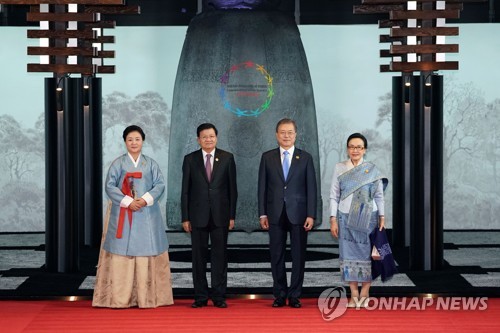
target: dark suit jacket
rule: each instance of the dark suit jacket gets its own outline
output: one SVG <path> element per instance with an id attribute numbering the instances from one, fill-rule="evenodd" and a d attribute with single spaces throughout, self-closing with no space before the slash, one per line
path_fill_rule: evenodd
<path id="1" fill-rule="evenodd" d="M 292 159 L 287 180 L 285 182 L 282 166 L 280 152 L 279 148 L 268 151 L 263 153 L 259 169 L 258 192 L 258 204 L 259 216 L 266 215 L 270 224 L 277 224 L 283 209 L 284 203 L 286 199 L 286 211 L 289 219 L 292 224 L 304 224 L 307 217 L 316 218 L 317 206 L 317 186 L 314 166 L 312 156 L 308 153 L 295 147 L 294 155 Z"/>
<path id="2" fill-rule="evenodd" d="M 202 151 L 200 149 L 189 154 L 184 157 L 181 199 L 182 221 L 190 221 L 193 227 L 202 227 L 207 226 L 211 212 L 215 226 L 228 226 L 230 219 L 235 219 L 237 195 L 236 173 L 236 169 L 233 155 L 216 147 L 211 181 L 209 184 L 206 174 Z"/>

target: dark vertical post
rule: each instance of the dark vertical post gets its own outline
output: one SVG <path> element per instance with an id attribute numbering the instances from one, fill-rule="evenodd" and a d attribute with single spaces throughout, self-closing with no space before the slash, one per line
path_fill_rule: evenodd
<path id="1" fill-rule="evenodd" d="M 46 186 L 46 266 L 49 271 L 62 272 L 73 272 L 79 270 L 79 236 L 84 212 L 81 203 L 83 199 L 83 123 L 82 84 L 81 79 L 73 79 L 68 77 L 46 79 Z M 56 94 L 57 86 L 62 87 L 62 91 Z"/>
<path id="2" fill-rule="evenodd" d="M 393 77 L 392 86 L 392 91 L 393 95 L 392 104 L 393 114 L 392 112 L 393 172 L 392 182 L 393 190 L 393 213 L 392 242 L 393 246 L 402 248 L 410 245 L 410 209 L 411 197 L 409 196 L 410 170 L 410 112 L 412 105 L 410 101 L 411 86 L 405 86 L 405 79 L 411 85 L 413 76 L 405 76 L 403 77 Z"/>
<path id="3" fill-rule="evenodd" d="M 100 78 L 88 78 L 86 84 L 88 84 L 88 88 L 84 88 L 84 103 L 83 107 L 84 121 L 84 153 L 83 162 L 85 166 L 84 171 L 84 198 L 83 202 L 84 210 L 83 239 L 83 244 L 94 248 L 99 247 L 102 233 L 102 86 Z"/>
<path id="4" fill-rule="evenodd" d="M 431 209 L 431 270 L 441 269 L 443 265 L 443 245 L 444 241 L 443 232 L 443 225 L 444 221 L 443 214 L 443 157 L 444 143 L 443 130 L 444 126 L 443 105 L 443 76 L 435 75 L 431 75 L 431 87 L 428 87 L 432 103 L 430 107 L 432 111 L 431 115 L 431 187 L 430 191 Z"/>
<path id="5" fill-rule="evenodd" d="M 58 187 L 59 181 L 58 176 L 59 164 L 58 137 L 59 127 L 58 106 L 60 102 L 62 110 L 62 100 L 58 103 L 56 95 L 57 78 L 46 78 L 45 81 L 45 180 L 46 202 L 46 221 L 45 240 L 46 268 L 50 271 L 57 271 L 58 251 L 57 240 L 58 236 L 59 214 L 59 206 Z"/>
<path id="6" fill-rule="evenodd" d="M 425 118 L 423 102 L 421 90 L 420 77 L 414 77 L 414 83 L 411 88 L 412 93 L 410 98 L 410 102 L 412 106 L 410 116 L 411 127 L 410 130 L 412 159 L 410 165 L 410 189 L 409 194 L 412 199 L 410 207 L 410 232 L 411 236 L 410 241 L 410 259 L 409 265 L 412 270 L 422 270 L 426 269 L 426 258 L 429 254 L 428 247 L 425 243 L 425 232 L 429 228 L 425 226 L 429 221 L 426 217 L 424 204 L 425 200 L 425 158 L 424 153 L 425 141 Z"/>
<path id="7" fill-rule="evenodd" d="M 76 230 L 76 235 L 70 240 L 77 243 L 71 246 L 72 250 L 76 252 L 76 264 L 71 264 L 71 270 L 79 270 L 79 247 L 82 235 L 80 231 L 80 226 L 83 225 L 84 211 L 83 207 L 84 197 L 84 183 L 83 170 L 85 169 L 83 151 L 83 127 L 84 123 L 83 110 L 83 86 L 81 78 L 74 78 L 64 77 L 64 88 L 66 92 L 64 95 L 64 107 L 67 112 L 65 111 L 64 126 L 65 155 L 68 161 L 65 163 L 66 173 L 65 181 L 68 192 L 66 193 L 68 214 L 69 219 L 66 223 L 67 227 Z"/>
<path id="8" fill-rule="evenodd" d="M 412 197 L 411 214 L 410 268 L 416 270 L 436 270 L 442 268 L 443 254 L 443 165 L 442 157 L 443 147 L 443 114 L 442 77 L 430 74 L 430 86 L 425 85 L 427 76 L 422 76 L 415 78 L 413 101 L 415 107 L 411 113 L 411 148 L 412 152 L 410 196 Z"/>

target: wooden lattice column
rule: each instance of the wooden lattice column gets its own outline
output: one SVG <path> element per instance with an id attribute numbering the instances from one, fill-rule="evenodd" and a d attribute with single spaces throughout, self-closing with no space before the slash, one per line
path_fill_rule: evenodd
<path id="1" fill-rule="evenodd" d="M 0 4 L 13 5 L 30 5 L 27 22 L 40 22 L 40 29 L 28 29 L 27 38 L 39 39 L 41 45 L 28 47 L 27 53 L 31 56 L 40 56 L 39 63 L 28 63 L 27 72 L 50 72 L 54 77 L 45 79 L 46 215 L 46 267 L 49 271 L 64 272 L 79 270 L 79 255 L 81 246 L 98 247 L 100 242 L 102 230 L 102 127 L 101 79 L 95 74 L 111 74 L 115 72 L 115 66 L 104 63 L 115 56 L 114 51 L 105 49 L 106 46 L 115 42 L 114 36 L 104 34 L 105 29 L 111 29 L 116 26 L 116 22 L 100 20 L 103 14 L 139 14 L 140 10 L 139 6 L 126 6 L 124 0 L 0 0 Z M 75 73 L 78 77 L 72 77 Z"/>
<path id="2" fill-rule="evenodd" d="M 435 72 L 442 70 L 458 70 L 459 66 L 458 61 L 446 61 L 446 53 L 458 53 L 459 44 L 445 44 L 446 36 L 459 36 L 459 27 L 446 27 L 446 19 L 459 19 L 464 2 L 482 2 L 486 0 L 417 0 L 413 1 L 391 0 L 362 0 L 362 5 L 354 6 L 354 14 L 388 14 L 388 19 L 378 21 L 380 28 L 389 29 L 389 34 L 380 34 L 380 43 L 389 43 L 389 48 L 380 51 L 380 57 L 391 59 L 389 63 L 380 66 L 380 72 L 400 72 L 401 76 L 393 78 L 393 244 L 400 248 L 409 247 L 410 255 L 410 268 L 416 270 L 431 270 L 440 269 L 443 264 L 443 87 L 443 78 Z"/>

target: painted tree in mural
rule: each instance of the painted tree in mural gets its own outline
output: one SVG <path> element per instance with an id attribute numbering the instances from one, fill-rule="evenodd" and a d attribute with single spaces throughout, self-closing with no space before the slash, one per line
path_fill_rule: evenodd
<path id="1" fill-rule="evenodd" d="M 483 148 L 485 148 L 485 153 L 484 160 L 491 168 L 492 172 L 492 176 L 489 183 L 496 189 L 498 189 L 500 182 L 500 145 L 497 143 L 500 143 L 500 97 L 487 105 L 487 113 L 483 120 L 485 130 L 482 133 L 481 143 Z"/>
<path id="2" fill-rule="evenodd" d="M 371 128 L 367 128 L 362 132 L 367 139 L 369 145 L 365 155 L 367 160 L 373 161 L 381 171 L 385 174 L 390 177 L 392 172 L 392 138 L 390 130 L 388 131 L 380 131 L 376 129 Z"/>
<path id="3" fill-rule="evenodd" d="M 23 128 L 19 122 L 9 115 L 0 115 L 0 139 L 3 143 L 0 147 L 0 153 L 3 158 L 0 164 L 0 170 L 9 177 L 2 177 L 3 182 L 0 186 L 0 199 L 5 205 L 0 221 L 1 229 L 7 231 L 42 230 L 44 226 L 44 191 L 43 187 L 44 173 L 44 149 L 43 132 L 36 128 L 32 129 Z"/>
<path id="4" fill-rule="evenodd" d="M 467 171 L 463 167 L 453 170 L 453 165 L 460 160 L 466 161 L 468 159 L 474 158 L 475 150 L 482 129 L 480 120 L 485 114 L 485 102 L 483 97 L 480 92 L 471 83 L 457 83 L 452 80 L 450 83 L 445 86 L 444 101 L 444 151 L 443 170 L 445 177 L 445 187 L 457 179 L 447 177 L 447 175 L 457 175 L 461 181 Z M 457 172 L 449 173 L 452 170 Z"/>
<path id="5" fill-rule="evenodd" d="M 2 144 L 0 148 L 0 152 L 3 157 L 2 168 L 6 169 L 10 176 L 10 181 L 18 181 L 25 180 L 36 173 L 36 165 L 43 156 L 44 151 L 43 140 L 43 132 L 39 133 L 33 129 L 23 129 L 19 123 L 10 115 L 2 115 L 0 118 L 0 140 L 2 140 Z"/>
<path id="6" fill-rule="evenodd" d="M 393 93 L 389 92 L 384 95 L 380 96 L 378 99 L 380 104 L 378 108 L 377 113 L 376 127 L 378 127 L 384 124 L 391 126 L 392 124 L 392 94 Z"/>
<path id="7" fill-rule="evenodd" d="M 103 99 L 103 115 L 102 119 L 103 137 L 103 146 L 107 148 L 102 150 L 108 155 L 105 159 L 105 164 L 120 154 L 124 152 L 123 141 L 115 138 L 121 138 L 121 133 L 126 126 L 133 124 L 140 126 L 146 132 L 146 144 L 156 151 L 167 149 L 170 132 L 170 109 L 160 94 L 153 92 L 148 92 L 142 93 L 133 98 L 121 92 L 114 92 Z M 112 137 L 113 142 L 110 141 Z"/>
<path id="8" fill-rule="evenodd" d="M 390 92 L 378 97 L 379 104 L 377 110 L 377 116 L 375 122 L 375 127 L 370 127 L 363 132 L 369 143 L 369 148 L 366 155 L 367 159 L 374 161 L 381 170 L 390 178 L 392 177 L 392 134 L 391 130 L 392 126 L 392 93 Z M 389 200 L 386 193 L 386 202 L 391 201 Z"/>
<path id="9" fill-rule="evenodd" d="M 3 185 L 1 189 L 0 199 L 6 206 L 0 218 L 0 223 L 3 231 L 40 231 L 44 229 L 45 225 L 45 204 L 44 189 L 34 182 L 20 181 L 18 182 L 10 182 Z"/>
<path id="10" fill-rule="evenodd" d="M 331 180 L 335 164 L 339 162 L 345 154 L 344 140 L 349 134 L 347 131 L 349 120 L 338 117 L 331 117 L 331 111 L 319 110 L 319 114 L 323 113 L 329 116 L 325 119 L 319 119 L 318 124 L 318 144 L 320 160 L 321 179 L 319 180 L 322 184 L 321 189 L 323 201 L 323 226 L 327 229 L 329 226 L 329 214 L 330 216 L 329 197 Z"/>
<path id="11" fill-rule="evenodd" d="M 324 183 L 330 183 L 334 165 L 341 160 L 344 155 L 345 157 L 345 139 L 348 137 L 347 126 L 348 121 L 339 117 L 330 117 L 319 122 L 318 127 L 318 141 L 320 156 L 322 162 L 321 169 L 321 181 Z M 323 186 L 323 192 L 329 191 L 329 187 Z"/>
<path id="12" fill-rule="evenodd" d="M 479 225 L 484 228 L 498 228 L 500 224 L 497 218 L 500 213 L 500 198 L 497 193 L 496 182 L 497 163 L 500 160 L 497 147 L 500 134 L 497 128 L 500 122 L 498 101 L 487 104 L 481 91 L 470 83 L 461 83 L 451 80 L 449 84 L 445 86 L 444 147 L 443 166 L 444 164 L 445 197 L 454 198 L 445 202 L 444 211 L 445 223 L 452 223 L 454 228 L 475 228 Z M 475 208 L 470 209 L 471 205 Z"/>

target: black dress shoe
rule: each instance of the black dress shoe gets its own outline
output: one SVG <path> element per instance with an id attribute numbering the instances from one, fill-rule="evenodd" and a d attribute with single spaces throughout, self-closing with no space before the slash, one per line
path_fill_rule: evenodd
<path id="1" fill-rule="evenodd" d="M 204 306 L 207 306 L 208 302 L 208 301 L 204 300 L 206 301 L 197 300 L 193 302 L 191 306 L 193 308 L 200 308 Z"/>
<path id="2" fill-rule="evenodd" d="M 279 297 L 275 299 L 272 305 L 274 307 L 281 307 L 285 306 L 286 303 L 285 298 Z"/>
<path id="3" fill-rule="evenodd" d="M 219 300 L 221 301 L 213 301 L 214 306 L 218 308 L 227 308 L 227 303 L 223 300 Z"/>
<path id="4" fill-rule="evenodd" d="M 289 298 L 289 306 L 293 308 L 301 308 L 301 304 L 299 299 L 297 298 Z"/>

